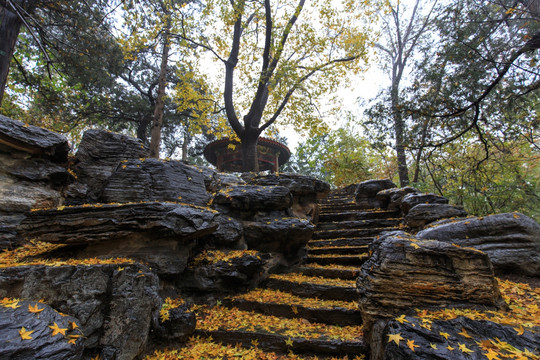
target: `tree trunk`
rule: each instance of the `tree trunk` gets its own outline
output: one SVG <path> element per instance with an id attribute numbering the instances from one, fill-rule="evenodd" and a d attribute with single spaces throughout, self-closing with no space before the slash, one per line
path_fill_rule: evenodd
<path id="1" fill-rule="evenodd" d="M 398 88 L 394 82 L 393 87 L 391 92 L 392 112 L 393 120 L 394 124 L 395 138 L 395 146 L 397 158 L 398 172 L 401 187 L 409 186 L 409 180 L 407 163 L 405 151 L 404 140 L 404 130 L 405 124 L 400 110 L 399 109 L 399 101 Z"/>
<path id="2" fill-rule="evenodd" d="M 7 81 L 11 59 L 12 59 L 20 29 L 23 23 L 22 19 L 17 14 L 13 12 L 11 8 L 9 10 L 2 6 L 0 9 L 0 105 L 1 105 Z M 34 10 L 36 6 L 36 0 L 19 0 L 13 2 L 24 8 L 26 12 L 31 14 Z"/>
<path id="3" fill-rule="evenodd" d="M 182 161 L 186 163 L 188 159 L 188 150 L 189 136 L 186 128 L 186 132 L 184 134 L 184 138 L 182 146 Z"/>
<path id="4" fill-rule="evenodd" d="M 163 122 L 164 104 L 165 97 L 167 68 L 170 44 L 169 42 L 170 20 L 167 23 L 164 33 L 163 50 L 160 70 L 158 90 L 154 112 L 154 116 L 152 125 L 150 147 L 150 157 L 155 158 L 159 158 L 161 137 L 161 131 Z"/>
<path id="5" fill-rule="evenodd" d="M 243 172 L 259 172 L 259 165 L 258 161 L 257 150 L 258 134 L 254 133 L 248 134 L 240 141 L 242 141 L 241 145 L 243 162 Z"/>
<path id="6" fill-rule="evenodd" d="M 145 115 L 139 122 L 138 126 L 137 127 L 137 138 L 141 140 L 145 146 L 148 142 L 147 133 L 148 127 L 153 119 L 148 115 Z"/>

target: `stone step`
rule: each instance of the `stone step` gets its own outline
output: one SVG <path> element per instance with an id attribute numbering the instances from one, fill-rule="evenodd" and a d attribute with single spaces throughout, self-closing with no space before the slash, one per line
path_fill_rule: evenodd
<path id="1" fill-rule="evenodd" d="M 320 222 L 317 226 L 317 230 L 326 230 L 349 229 L 374 228 L 393 227 L 401 225 L 402 219 L 400 218 L 389 218 L 387 219 L 376 219 L 344 221 L 326 222 Z"/>
<path id="2" fill-rule="evenodd" d="M 365 208 L 354 203 L 344 203 L 342 204 L 338 203 L 336 204 L 320 205 L 320 213 L 322 214 L 339 212 L 348 211 L 361 211 L 372 210 L 370 209 L 365 209 Z"/>
<path id="3" fill-rule="evenodd" d="M 362 245 L 360 246 L 330 246 L 308 247 L 307 250 L 309 255 L 337 254 L 362 254 L 368 252 L 368 245 Z"/>
<path id="4" fill-rule="evenodd" d="M 369 257 L 367 253 L 362 253 L 364 254 L 346 255 L 335 254 L 329 255 L 308 255 L 306 258 L 306 263 L 309 264 L 315 263 L 321 265 L 328 265 L 333 264 L 338 265 L 357 266 L 359 269 L 361 266 Z"/>
<path id="5" fill-rule="evenodd" d="M 327 239 L 319 240 L 310 240 L 307 245 L 311 248 L 321 247 L 336 246 L 361 246 L 365 245 L 369 246 L 373 240 L 374 236 L 370 236 L 370 237 L 348 238 Z"/>
<path id="6" fill-rule="evenodd" d="M 317 230 L 313 233 L 312 240 L 327 239 L 350 238 L 368 237 L 371 236 L 376 236 L 385 231 L 404 230 L 400 227 L 395 226 L 393 227 L 385 227 L 362 229 L 349 229 L 327 230 Z"/>
<path id="7" fill-rule="evenodd" d="M 358 276 L 360 272 L 360 267 L 356 266 L 341 266 L 333 264 L 334 265 L 319 265 L 314 263 L 299 267 L 297 271 L 307 276 L 317 277 L 336 278 L 347 280 L 355 280 Z"/>
<path id="8" fill-rule="evenodd" d="M 278 290 L 266 289 L 255 289 L 247 293 L 224 299 L 223 304 L 230 307 L 235 307 L 241 310 L 248 311 L 255 311 L 262 314 L 288 318 L 303 318 L 311 322 L 316 322 L 342 326 L 355 325 L 359 325 L 362 323 L 361 316 L 357 303 L 353 301 L 348 301 L 324 300 L 313 298 L 299 297 L 289 293 Z"/>
<path id="9" fill-rule="evenodd" d="M 377 211 L 340 211 L 334 212 L 326 211 L 325 213 L 321 213 L 319 217 L 319 223 L 338 221 L 350 221 L 359 220 L 378 219 L 397 218 L 399 215 L 399 213 L 395 211 L 383 210 Z"/>
<path id="10" fill-rule="evenodd" d="M 367 348 L 363 338 L 361 326 L 338 326 L 319 323 L 312 323 L 304 319 L 289 319 L 266 315 L 251 311 L 245 311 L 235 308 L 229 308 L 222 306 L 211 308 L 201 306 L 196 310 L 197 318 L 197 327 L 195 335 L 209 337 L 211 336 L 214 341 L 230 344 L 240 344 L 245 347 L 255 347 L 269 351 L 285 353 L 290 352 L 304 354 L 328 356 L 349 356 L 367 354 Z"/>
<path id="11" fill-rule="evenodd" d="M 338 279 L 334 279 L 319 277 L 311 277 L 296 273 L 289 273 L 291 274 L 270 275 L 264 284 L 268 288 L 288 292 L 301 297 L 316 297 L 320 299 L 331 300 L 356 301 L 357 297 L 355 281 Z"/>

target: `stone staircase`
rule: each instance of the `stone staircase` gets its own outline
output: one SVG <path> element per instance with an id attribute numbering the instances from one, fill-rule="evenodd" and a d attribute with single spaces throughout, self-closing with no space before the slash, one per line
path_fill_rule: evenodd
<path id="1" fill-rule="evenodd" d="M 201 307 L 197 309 L 198 315 L 197 334 L 203 338 L 211 337 L 214 341 L 251 347 L 255 346 L 265 351 L 289 354 L 300 354 L 306 358 L 329 359 L 361 359 L 369 351 L 363 339 L 361 326 L 362 320 L 356 301 L 357 297 L 355 280 L 361 266 L 368 256 L 368 247 L 373 237 L 384 231 L 396 230 L 401 227 L 402 220 L 396 212 L 373 209 L 361 209 L 355 204 L 353 196 L 334 191 L 328 198 L 320 202 L 321 212 L 318 226 L 308 246 L 308 252 L 304 264 L 289 273 L 271 275 L 261 288 L 226 299 L 213 308 Z"/>

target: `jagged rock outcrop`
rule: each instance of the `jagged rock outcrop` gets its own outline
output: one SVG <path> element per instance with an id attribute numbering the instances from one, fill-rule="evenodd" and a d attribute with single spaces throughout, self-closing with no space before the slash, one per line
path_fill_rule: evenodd
<path id="1" fill-rule="evenodd" d="M 21 298 L 35 301 L 42 299 L 53 308 L 63 313 L 75 317 L 83 334 L 82 341 L 87 353 L 100 353 L 102 358 L 131 360 L 142 353 L 146 344 L 153 319 L 157 318 L 161 302 L 158 294 L 159 284 L 157 276 L 146 267 L 138 264 L 119 265 L 38 266 L 23 266 L 0 269 L 0 297 Z"/>
<path id="2" fill-rule="evenodd" d="M 269 267 L 275 263 L 274 257 L 268 254 L 251 251 L 209 251 L 201 253 L 192 261 L 183 275 L 178 279 L 177 284 L 180 288 L 197 292 L 209 292 L 222 294 L 238 292 L 249 288 L 253 288 L 266 278 Z"/>
<path id="3" fill-rule="evenodd" d="M 215 193 L 224 188 L 232 186 L 241 185 L 246 185 L 246 182 L 240 177 L 236 175 L 232 174 L 225 173 L 221 173 L 211 170 L 207 168 L 203 168 L 203 173 L 205 177 L 205 183 L 207 191 L 211 193 Z"/>
<path id="4" fill-rule="evenodd" d="M 123 160 L 106 181 L 100 200 L 106 203 L 116 203 L 162 201 L 178 202 L 202 206 L 206 206 L 210 198 L 205 186 L 202 171 L 179 161 L 150 159 L 139 159 Z"/>
<path id="5" fill-rule="evenodd" d="M 67 139 L 61 135 L 38 127 L 27 125 L 0 115 L 0 250 L 14 248 L 23 243 L 23 239 L 17 234 L 16 227 L 24 217 L 24 212 L 37 207 L 51 207 L 60 205 L 62 201 L 61 192 L 61 187 L 72 180 L 66 165 L 69 148 Z"/>
<path id="6" fill-rule="evenodd" d="M 400 206 L 403 214 L 407 215 L 411 209 L 419 204 L 448 204 L 448 199 L 444 197 L 429 193 L 409 193 L 402 198 Z"/>
<path id="7" fill-rule="evenodd" d="M 197 241 L 201 248 L 208 247 L 208 248 L 227 249 L 235 249 L 235 250 L 248 248 L 247 247 L 243 239 L 244 228 L 241 221 L 225 214 L 219 213 L 213 220 L 218 226 L 216 230 L 210 234 L 202 237 Z"/>
<path id="8" fill-rule="evenodd" d="M 66 198 L 67 204 L 80 204 L 90 202 L 97 202 L 99 199 L 106 181 L 118 167 L 121 161 L 126 160 L 144 158 L 149 157 L 149 150 L 139 139 L 102 130 L 88 130 L 84 134 L 75 157 L 76 164 L 73 167 L 77 175 L 79 189 L 73 189 L 67 194 L 83 196 L 82 197 Z"/>
<path id="9" fill-rule="evenodd" d="M 219 225 L 213 220 L 217 215 L 216 211 L 199 207 L 170 203 L 151 202 L 147 203 L 123 204 L 104 204 L 73 206 L 34 211 L 18 226 L 23 236 L 46 242 L 76 245 L 82 245 L 76 251 L 72 250 L 71 256 L 80 258 L 110 256 L 137 258 L 152 265 L 160 275 L 178 275 L 185 269 L 192 248 L 195 244 L 195 239 L 212 233 Z"/>
<path id="10" fill-rule="evenodd" d="M 420 228 L 432 222 L 442 219 L 446 219 L 456 217 L 463 217 L 468 215 L 466 211 L 461 207 L 445 204 L 419 204 L 410 209 L 405 219 L 408 226 L 412 228 Z"/>
<path id="11" fill-rule="evenodd" d="M 391 180 L 387 179 L 381 180 L 370 180 L 362 182 L 357 186 L 355 193 L 355 198 L 357 205 L 362 207 L 366 209 L 375 208 L 382 208 L 386 203 L 376 198 L 376 196 L 380 191 L 388 189 L 395 188 L 396 186 Z"/>
<path id="12" fill-rule="evenodd" d="M 375 197 L 380 203 L 382 208 L 390 210 L 401 210 L 401 202 L 404 196 L 408 194 L 415 193 L 420 193 L 420 191 L 415 188 L 408 186 L 401 188 L 389 188 L 378 192 Z"/>
<path id="13" fill-rule="evenodd" d="M 288 209 L 292 204 L 292 195 L 289 189 L 283 186 L 270 186 L 242 185 L 240 186 L 230 186 L 219 191 L 215 196 L 213 200 L 213 204 L 224 206 L 239 211 L 246 211 L 250 213 L 263 210 L 265 211 L 282 210 Z"/>
<path id="14" fill-rule="evenodd" d="M 25 124 L 19 121 L 12 120 L 0 114 L 0 144 L 6 145 L 8 148 L 35 155 L 42 156 L 49 159 L 54 162 L 59 163 L 67 161 L 67 157 L 69 150 L 69 145 L 67 139 L 63 136 L 48 130 L 34 126 Z"/>
<path id="15" fill-rule="evenodd" d="M 452 220 L 444 220 L 434 223 L 428 228 L 419 232 L 417 236 L 421 239 L 434 239 L 442 242 L 453 243 L 463 247 L 472 247 L 486 253 L 493 264 L 496 273 L 514 273 L 532 276 L 540 276 L 540 225 L 532 219 L 520 213 L 506 213 L 480 217 L 474 217 Z"/>
<path id="16" fill-rule="evenodd" d="M 263 252 L 279 253 L 289 262 L 298 262 L 303 254 L 302 252 L 308 241 L 310 240 L 315 228 L 313 224 L 307 220 L 296 218 L 267 218 L 266 221 L 244 221 L 244 237 L 249 249 L 253 249 Z"/>
<path id="17" fill-rule="evenodd" d="M 458 247 L 445 242 L 421 240 L 403 232 L 393 232 L 373 241 L 370 247 L 371 256 L 362 266 L 357 282 L 357 289 L 359 296 L 359 304 L 366 330 L 366 334 L 372 353 L 371 359 L 380 359 L 381 349 L 386 340 L 382 338 L 382 332 L 388 319 L 413 308 L 423 308 L 433 306 L 482 306 L 500 308 L 505 306 L 493 273 L 493 268 L 487 255 L 474 249 Z"/>
<path id="18" fill-rule="evenodd" d="M 489 358 L 486 354 L 490 354 L 492 359 L 500 359 L 495 351 L 489 351 L 482 347 L 483 342 L 491 345 L 491 340 L 495 342 L 499 339 L 510 345 L 517 350 L 523 352 L 527 351 L 530 356 L 538 355 L 538 350 L 540 346 L 540 339 L 537 334 L 525 329 L 521 335 L 511 326 L 507 326 L 484 320 L 472 320 L 466 317 L 460 317 L 450 320 L 435 320 L 427 326 L 417 318 L 408 316 L 402 322 L 394 320 L 389 321 L 384 331 L 384 339 L 389 339 L 389 335 L 394 335 L 397 340 L 384 341 L 383 360 L 459 360 L 463 359 L 482 360 Z M 401 334 L 397 338 L 395 334 Z"/>
<path id="19" fill-rule="evenodd" d="M 79 327 L 80 323 L 77 319 L 71 316 L 59 313 L 48 305 L 31 301 L 10 301 L 6 298 L 0 305 L 0 359 L 33 360 L 42 360 L 59 359 L 74 360 L 81 359 L 83 354 L 83 341 L 84 335 Z"/>
<path id="20" fill-rule="evenodd" d="M 165 341 L 163 340 L 185 341 L 194 333 L 196 326 L 196 316 L 190 309 L 188 305 L 184 303 L 180 306 L 169 309 L 168 308 L 166 317 L 160 315 L 160 319 L 154 325 L 154 327 L 152 335 L 159 344 Z"/>
<path id="21" fill-rule="evenodd" d="M 257 175 L 246 180 L 249 184 L 265 186 L 280 186 L 287 187 L 290 191 L 293 197 L 293 202 L 291 206 L 292 214 L 297 217 L 305 218 L 315 223 L 318 221 L 319 212 L 319 208 L 316 200 L 325 198 L 328 194 L 330 190 L 329 184 L 325 182 L 309 176 L 294 174 L 270 174 L 268 175 Z"/>

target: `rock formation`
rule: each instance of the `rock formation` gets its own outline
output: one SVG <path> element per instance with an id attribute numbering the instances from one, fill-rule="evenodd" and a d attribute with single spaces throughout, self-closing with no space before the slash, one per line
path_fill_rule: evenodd
<path id="1" fill-rule="evenodd" d="M 419 232 L 418 237 L 422 239 L 433 239 L 448 243 L 454 243 L 463 247 L 472 247 L 486 253 L 490 258 L 496 272 L 500 274 L 509 273 L 525 274 L 531 276 L 540 276 L 540 225 L 532 219 L 520 213 L 506 213 L 480 217 L 474 217 L 451 220 L 442 220 Z"/>

